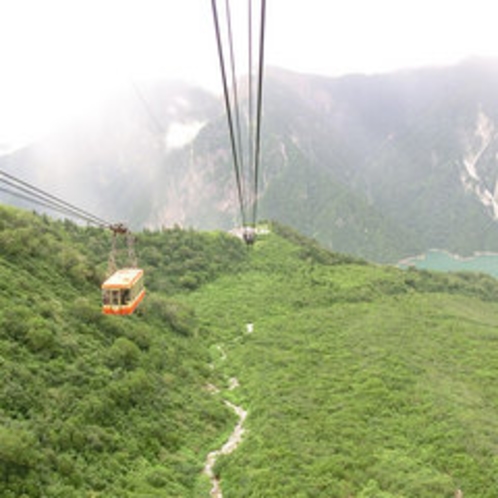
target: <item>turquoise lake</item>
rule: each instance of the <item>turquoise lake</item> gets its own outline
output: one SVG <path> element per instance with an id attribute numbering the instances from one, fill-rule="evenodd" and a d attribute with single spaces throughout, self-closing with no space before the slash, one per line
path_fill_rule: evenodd
<path id="1" fill-rule="evenodd" d="M 421 269 L 444 271 L 468 271 L 486 273 L 498 279 L 498 254 L 477 254 L 471 257 L 465 258 L 443 251 L 437 250 L 432 250 L 423 255 L 405 259 L 398 264 L 399 267 L 404 268 L 411 266 Z"/>

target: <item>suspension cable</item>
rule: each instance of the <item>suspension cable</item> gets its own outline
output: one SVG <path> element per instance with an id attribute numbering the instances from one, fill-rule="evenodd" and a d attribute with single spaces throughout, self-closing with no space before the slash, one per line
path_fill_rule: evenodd
<path id="1" fill-rule="evenodd" d="M 0 170 L 0 182 L 1 182 L 29 195 L 33 200 L 36 199 L 50 205 L 54 210 L 63 209 L 65 214 L 70 214 L 73 216 L 101 227 L 110 227 L 112 224 L 105 220 L 92 214 L 91 213 L 65 201 L 60 198 L 49 193 L 25 181 L 19 179 L 4 171 Z"/>
<path id="2" fill-rule="evenodd" d="M 221 38 L 216 0 L 212 0 L 212 10 L 215 27 L 215 31 L 217 42 L 220 67 L 222 80 L 225 104 L 229 129 L 230 139 L 235 171 L 239 202 L 243 227 L 246 223 L 246 219 L 241 177 L 237 151 L 234 132 L 234 128 L 231 109 L 225 66 L 224 56 Z"/>
<path id="3" fill-rule="evenodd" d="M 254 159 L 254 140 L 253 133 L 254 135 L 253 113 L 254 115 L 253 106 L 253 35 L 252 37 L 253 28 L 252 24 L 253 10 L 252 0 L 248 0 L 248 50 L 249 48 L 248 58 L 248 135 L 249 144 L 248 151 L 248 155 L 249 173 L 248 182 L 253 185 L 254 179 L 252 173 L 252 167 Z M 254 204 L 254 199 L 252 201 Z"/>
<path id="4" fill-rule="evenodd" d="M 260 34 L 259 49 L 259 70 L 258 79 L 257 102 L 256 136 L 255 151 L 255 166 L 254 193 L 253 216 L 252 220 L 255 225 L 257 217 L 258 189 L 261 149 L 260 145 L 261 141 L 262 102 L 263 79 L 264 59 L 265 32 L 266 14 L 266 0 L 262 0 L 261 9 Z"/>
<path id="5" fill-rule="evenodd" d="M 134 250 L 134 237 L 130 230 L 122 223 L 116 223 L 112 224 L 98 217 L 43 190 L 0 170 L 0 183 L 6 185 L 11 188 L 0 187 L 0 191 L 34 204 L 39 205 L 64 215 L 79 219 L 102 228 L 110 229 L 112 232 L 112 246 L 109 258 L 108 265 L 109 275 L 116 270 L 116 240 L 118 235 L 122 235 L 126 236 L 128 251 L 129 265 L 134 269 L 137 265 L 137 259 Z"/>
<path id="6" fill-rule="evenodd" d="M 229 43 L 230 64 L 233 100 L 233 105 L 235 121 L 236 134 L 238 150 L 239 163 L 241 183 L 241 189 L 243 194 L 243 198 L 246 199 L 246 194 L 244 174 L 245 169 L 244 160 L 244 150 L 242 142 L 241 122 L 240 111 L 238 85 L 237 80 L 234 47 L 230 5 L 229 0 L 225 0 L 227 24 L 227 32 Z"/>
<path id="7" fill-rule="evenodd" d="M 259 41 L 259 55 L 257 80 L 256 109 L 254 109 L 253 94 L 254 89 L 253 76 L 253 0 L 248 0 L 248 83 L 247 87 L 248 95 L 248 126 L 245 132 L 248 140 L 248 146 L 245 152 L 242 145 L 240 117 L 240 105 L 237 84 L 232 26 L 232 17 L 230 9 L 229 0 L 225 0 L 226 8 L 227 40 L 231 66 L 231 78 L 233 102 L 231 102 L 227 81 L 227 72 L 224 55 L 224 50 L 221 38 L 217 6 L 217 0 L 212 0 L 212 6 L 225 103 L 233 158 L 242 217 L 242 223 L 245 227 L 247 220 L 254 228 L 256 224 L 258 204 L 259 176 L 261 157 L 262 90 L 263 86 L 263 79 L 266 12 L 266 0 L 261 0 L 261 9 Z M 246 151 L 248 159 L 248 169 L 244 172 L 244 155 Z M 253 185 L 245 191 L 244 180 Z M 252 214 L 246 213 L 246 209 L 250 209 L 252 203 Z"/>
<path id="8" fill-rule="evenodd" d="M 166 134 L 164 127 L 157 116 L 152 110 L 150 105 L 148 101 L 143 94 L 137 83 L 131 78 L 131 83 L 138 99 L 141 103 L 145 111 L 154 127 L 160 136 L 165 137 Z"/>
<path id="9" fill-rule="evenodd" d="M 2 192 L 12 196 L 49 209 L 60 214 L 67 215 L 71 217 L 76 217 L 75 213 L 66 209 L 61 206 L 59 206 L 45 202 L 40 199 L 23 194 L 11 189 L 0 187 L 0 192 Z M 88 221 L 90 224 L 94 222 L 86 219 L 83 221 Z"/>

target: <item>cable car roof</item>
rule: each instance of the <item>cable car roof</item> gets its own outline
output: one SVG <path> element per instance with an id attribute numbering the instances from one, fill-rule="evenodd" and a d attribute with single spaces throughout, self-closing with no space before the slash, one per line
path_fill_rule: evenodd
<path id="1" fill-rule="evenodd" d="M 124 268 L 117 271 L 106 280 L 102 285 L 102 289 L 113 289 L 128 288 L 134 285 L 139 279 L 143 274 L 143 270 L 135 268 Z"/>

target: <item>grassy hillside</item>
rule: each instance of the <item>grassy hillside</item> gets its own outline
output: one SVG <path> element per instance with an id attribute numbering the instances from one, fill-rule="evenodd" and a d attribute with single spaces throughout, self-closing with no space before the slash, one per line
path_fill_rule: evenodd
<path id="1" fill-rule="evenodd" d="M 311 497 L 451 497 L 456 489 L 462 489 L 466 496 L 495 497 L 497 491 L 498 379 L 498 326 L 497 283 L 489 277 L 474 275 L 441 275 L 372 266 L 327 254 L 290 232 L 287 240 L 271 235 L 254 246 L 250 270 L 237 280 L 227 275 L 189 296 L 205 326 L 215 329 L 227 359 L 216 364 L 227 378 L 237 376 L 241 387 L 231 397 L 248 411 L 245 440 L 234 454 L 221 459 L 216 469 L 222 480 L 224 497 L 288 496 Z M 245 323 L 254 323 L 254 333 L 246 334 Z"/>
<path id="2" fill-rule="evenodd" d="M 276 225 L 249 250 L 236 239 L 220 233 L 199 233 L 177 229 L 138 234 L 137 252 L 146 271 L 147 298 L 133 317 L 110 317 L 100 314 L 100 285 L 111 240 L 106 232 L 0 207 L 0 497 L 35 497 L 209 497 L 210 482 L 202 473 L 207 453 L 221 446 L 237 422 L 235 414 L 222 403 L 227 399 L 248 411 L 242 444 L 231 454 L 220 458 L 215 467 L 225 497 L 451 497 L 458 488 L 467 496 L 495 497 L 498 486 L 498 382 L 498 283 L 490 277 L 471 274 L 438 274 L 422 271 L 403 271 L 328 252 L 290 229 Z M 236 379 L 241 386 L 230 391 Z M 255 324 L 248 334 L 247 323 Z"/>
<path id="3" fill-rule="evenodd" d="M 110 317 L 101 315 L 99 286 L 103 277 L 110 240 L 107 233 L 93 229 L 86 229 L 2 207 L 0 211 L 0 361 L 2 373 L 0 384 L 0 494 L 1 498 L 38 497 L 182 497 L 194 495 L 196 486 L 210 488 L 201 478 L 205 455 L 230 427 L 232 416 L 218 401 L 207 394 L 206 386 L 216 375 L 209 368 L 209 331 L 199 327 L 192 309 L 164 292 L 183 292 L 213 278 L 224 269 L 233 271 L 242 264 L 244 254 L 238 241 L 223 235 L 203 235 L 181 230 L 141 234 L 139 244 L 147 273 L 148 297 L 138 314 L 131 317 Z"/>

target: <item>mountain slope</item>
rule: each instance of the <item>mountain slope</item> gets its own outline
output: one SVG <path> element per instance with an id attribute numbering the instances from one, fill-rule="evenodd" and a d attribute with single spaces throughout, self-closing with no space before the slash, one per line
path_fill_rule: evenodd
<path id="1" fill-rule="evenodd" d="M 494 200 L 496 163 L 494 156 L 497 102 L 492 93 L 497 81 L 496 62 L 476 60 L 454 67 L 411 71 L 377 76 L 354 76 L 338 79 L 308 78 L 283 72 L 270 73 L 268 79 L 274 87 L 267 107 L 273 106 L 278 94 L 281 103 L 275 113 L 285 125 L 285 135 L 293 137 L 314 175 L 320 170 L 329 173 L 329 182 L 321 182 L 320 190 L 325 194 L 337 182 L 364 202 L 372 214 L 379 213 L 388 223 L 389 231 L 383 230 L 384 254 L 376 247 L 371 252 L 367 238 L 358 245 L 349 243 L 347 251 L 377 260 L 390 261 L 387 253 L 423 250 L 434 246 L 465 253 L 478 249 L 497 249 L 497 231 L 489 229 L 495 216 Z M 333 227 L 342 215 L 328 208 L 329 226 L 313 234 L 330 246 L 330 240 L 345 240 Z M 289 202 L 289 212 L 297 208 L 296 203 Z M 347 231 L 354 231 L 358 225 L 352 222 Z M 299 228 L 306 233 L 311 234 L 302 224 Z M 368 212 L 362 211 L 365 220 Z M 293 104 L 286 108 L 284 102 Z"/>
<path id="2" fill-rule="evenodd" d="M 237 421 L 223 401 L 230 400 L 248 411 L 242 443 L 235 452 L 220 458 L 214 468 L 226 497 L 254 496 L 450 496 L 457 489 L 486 498 L 496 495 L 496 445 L 498 404 L 496 343 L 498 283 L 488 276 L 468 274 L 438 274 L 384 267 L 329 251 L 291 229 L 273 223 L 250 250 L 239 239 L 220 233 L 202 233 L 179 229 L 139 232 L 137 250 L 146 274 L 147 298 L 136 315 L 127 318 L 101 315 L 99 285 L 104 275 L 110 234 L 2 207 L 0 213 L 0 359 L 3 373 L 0 383 L 0 488 L 4 497 L 169 496 L 208 496 L 210 484 L 202 472 L 208 453 L 221 446 Z"/>
<path id="3" fill-rule="evenodd" d="M 193 310 L 163 292 L 192 288 L 224 271 L 236 269 L 243 262 L 239 241 L 220 234 L 203 235 L 175 230 L 164 233 L 142 234 L 147 242 L 142 254 L 149 290 L 147 300 L 136 315 L 129 317 L 109 317 L 102 314 L 100 308 L 100 287 L 111 238 L 102 231 L 80 228 L 68 222 L 55 223 L 45 218 L 0 207 L 0 359 L 2 370 L 0 385 L 0 496 L 7 498 L 29 497 L 148 496 L 193 496 L 197 485 L 204 486 L 201 476 L 205 455 L 229 427 L 232 415 L 206 392 L 206 386 L 217 378 L 209 369 L 208 332 L 199 328 Z M 146 261 L 152 262 L 159 275 L 155 275 Z"/>
<path id="4" fill-rule="evenodd" d="M 276 227 L 283 238 L 272 235 L 260 240 L 253 249 L 250 269 L 240 278 L 223 277 L 188 296 L 201 321 L 213 328 L 226 358 L 216 363 L 227 379 L 237 377 L 240 386 L 229 399 L 248 410 L 244 440 L 235 453 L 222 458 L 215 469 L 221 479 L 224 497 L 252 496 L 385 497 L 452 496 L 459 488 L 466 494 L 492 498 L 496 493 L 496 448 L 498 393 L 496 386 L 498 356 L 493 345 L 497 338 L 497 284 L 492 278 L 469 275 L 441 275 L 376 267 L 329 254 L 294 234 Z"/>
<path id="5" fill-rule="evenodd" d="M 259 205 L 261 219 L 276 219 L 320 240 L 327 247 L 387 263 L 435 247 L 467 255 L 476 250 L 496 250 L 498 246 L 498 234 L 494 222 L 498 213 L 496 164 L 498 105 L 495 89 L 498 82 L 498 63 L 494 60 L 472 59 L 451 67 L 429 68 L 375 76 L 353 75 L 335 79 L 300 74 L 269 68 L 265 78 L 261 176 Z M 220 99 L 202 90 L 177 83 L 159 82 L 121 91 L 97 117 L 75 124 L 24 151 L 0 158 L 1 167 L 105 217 L 125 221 L 135 227 L 185 226 L 228 229 L 239 223 L 237 196 L 225 117 Z"/>

